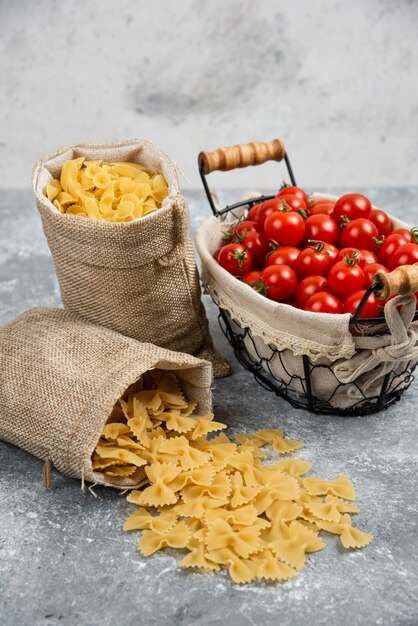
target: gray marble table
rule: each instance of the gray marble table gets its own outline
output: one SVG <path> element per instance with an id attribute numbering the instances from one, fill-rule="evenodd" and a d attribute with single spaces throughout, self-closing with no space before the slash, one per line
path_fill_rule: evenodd
<path id="1" fill-rule="evenodd" d="M 314 462 L 314 475 L 331 478 L 346 472 L 356 485 L 361 512 L 355 523 L 375 535 L 375 541 L 363 551 L 345 553 L 333 536 L 326 537 L 327 549 L 309 558 L 307 566 L 300 576 L 282 585 L 258 583 L 242 587 L 232 584 L 225 574 L 210 575 L 179 570 L 177 553 L 166 551 L 146 560 L 136 551 L 136 536 L 122 533 L 121 526 L 132 506 L 112 489 L 95 488 L 96 497 L 80 489 L 80 483 L 53 472 L 54 491 L 46 493 L 41 486 L 42 462 L 14 446 L 0 442 L 0 624 L 9 626 L 66 625 L 211 625 L 339 625 L 417 625 L 418 621 L 417 445 L 418 441 L 417 409 L 418 385 L 413 385 L 400 401 L 383 413 L 361 418 L 324 417 L 297 410 L 259 387 L 248 372 L 239 367 L 217 325 L 215 307 L 205 298 L 213 334 L 219 349 L 232 360 L 233 376 L 215 383 L 215 408 L 217 417 L 227 422 L 233 431 L 249 431 L 261 427 L 283 427 L 288 436 L 306 443 L 299 455 Z M 0 195 L 0 323 L 5 323 L 29 307 L 61 304 L 53 267 L 30 190 L 1 190 Z M 411 222 L 418 223 L 418 189 L 364 190 L 374 203 Z M 193 229 L 209 211 L 202 193 L 190 192 L 189 197 Z M 232 201 L 241 194 L 228 192 L 226 200 Z"/>

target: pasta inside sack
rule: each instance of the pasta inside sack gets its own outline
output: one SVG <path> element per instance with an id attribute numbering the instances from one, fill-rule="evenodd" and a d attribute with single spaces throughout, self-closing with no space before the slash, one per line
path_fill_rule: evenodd
<path id="1" fill-rule="evenodd" d="M 60 179 L 53 179 L 46 187 L 44 193 L 53 204 L 59 212 L 111 222 L 128 222 L 145 216 L 159 209 L 168 194 L 168 186 L 165 178 L 161 175 L 136 163 L 123 162 L 107 163 L 100 160 L 86 161 L 83 157 L 66 161 L 61 169 Z"/>
<path id="2" fill-rule="evenodd" d="M 247 583 L 257 579 L 284 581 L 297 575 L 303 568 L 310 553 L 319 551 L 327 547 L 319 534 L 325 532 L 337 535 L 344 548 L 361 548 L 369 544 L 373 537 L 352 525 L 351 515 L 360 512 L 353 502 L 355 495 L 354 487 L 347 476 L 341 476 L 329 481 L 305 476 L 313 464 L 302 460 L 285 458 L 272 463 L 263 463 L 265 445 L 282 456 L 302 447 L 302 442 L 287 440 L 281 430 L 264 429 L 253 434 L 237 435 L 234 442 L 221 432 L 227 426 L 214 420 L 212 415 L 191 417 L 197 403 L 186 398 L 178 378 L 172 373 L 155 370 L 143 376 L 140 382 L 128 389 L 116 405 L 93 455 L 93 468 L 110 476 L 140 474 L 148 484 L 143 489 L 131 491 L 127 499 L 138 507 L 125 522 L 124 531 L 143 531 L 137 547 L 145 557 L 167 547 L 181 550 L 185 553 L 179 565 L 185 568 L 196 568 L 210 572 L 226 568 L 235 583 Z"/>

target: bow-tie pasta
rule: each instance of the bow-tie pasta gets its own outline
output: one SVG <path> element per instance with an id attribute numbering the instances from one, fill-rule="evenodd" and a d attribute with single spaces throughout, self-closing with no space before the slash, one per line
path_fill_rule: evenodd
<path id="1" fill-rule="evenodd" d="M 143 477 L 146 484 L 142 490 L 131 491 L 127 500 L 137 507 L 124 524 L 124 531 L 142 531 L 138 546 L 143 556 L 150 556 L 157 551 L 168 547 L 186 552 L 179 564 L 183 568 L 197 568 L 211 573 L 225 567 L 236 583 L 247 583 L 258 579 L 281 581 L 291 579 L 302 570 L 310 554 L 324 549 L 326 545 L 319 536 L 322 531 L 337 535 L 344 548 L 363 548 L 373 539 L 371 535 L 352 526 L 350 515 L 360 511 L 352 501 L 355 497 L 354 487 L 347 476 L 341 476 L 329 481 L 304 476 L 313 467 L 310 462 L 294 458 L 283 458 L 272 463 L 262 463 L 261 449 L 268 445 L 281 457 L 302 446 L 301 442 L 288 440 L 280 430 L 263 429 L 253 434 L 236 435 L 234 443 L 223 433 L 213 436 L 212 432 L 226 429 L 225 424 L 213 421 L 213 415 L 195 417 L 196 402 L 186 398 L 178 378 L 172 373 L 154 370 L 129 389 L 115 406 L 93 455 L 93 468 L 108 475 Z M 121 168 L 120 173 L 128 174 L 130 170 Z"/>
<path id="2" fill-rule="evenodd" d="M 45 188 L 45 194 L 59 212 L 111 222 L 128 222 L 145 216 L 159 209 L 168 194 L 168 187 L 165 178 L 161 175 L 136 163 L 107 163 L 100 160 L 92 161 L 86 161 L 83 157 L 65 161 L 61 171 L 60 178 L 52 180 Z"/>

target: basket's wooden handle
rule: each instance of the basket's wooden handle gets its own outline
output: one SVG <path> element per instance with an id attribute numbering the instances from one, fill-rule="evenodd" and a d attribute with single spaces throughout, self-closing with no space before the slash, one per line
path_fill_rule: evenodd
<path id="1" fill-rule="evenodd" d="M 405 265 L 397 268 L 389 273 L 378 272 L 372 282 L 379 285 L 379 289 L 375 291 L 376 296 L 381 300 L 385 300 L 397 294 L 404 295 L 418 291 L 418 263 L 411 265 Z"/>
<path id="2" fill-rule="evenodd" d="M 227 171 L 237 168 L 243 168 L 249 166 L 259 165 L 269 160 L 281 161 L 285 155 L 284 145 L 280 139 L 275 139 L 268 143 L 254 142 L 247 144 L 242 144 L 221 148 L 213 152 L 201 151 L 198 157 L 198 162 L 203 164 L 203 170 L 206 175 L 216 170 Z"/>

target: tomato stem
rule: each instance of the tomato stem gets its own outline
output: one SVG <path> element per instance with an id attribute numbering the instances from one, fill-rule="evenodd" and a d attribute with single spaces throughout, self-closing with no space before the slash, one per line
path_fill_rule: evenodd
<path id="1" fill-rule="evenodd" d="M 418 244 L 418 229 L 417 227 L 413 227 L 412 229 L 411 227 L 411 233 L 413 237 L 416 244 Z"/>
<path id="2" fill-rule="evenodd" d="M 320 240 L 308 240 L 309 247 L 313 248 L 313 250 L 317 252 L 321 252 L 323 251 L 326 243 Z M 325 253 L 328 254 L 328 252 Z"/>
<path id="3" fill-rule="evenodd" d="M 385 240 L 385 235 L 383 235 L 379 238 L 373 237 L 373 241 L 376 243 L 377 249 L 381 247 Z"/>
<path id="4" fill-rule="evenodd" d="M 281 191 L 290 187 L 291 185 L 287 183 L 286 183 L 283 179 L 282 184 L 279 190 L 280 191 Z"/>
<path id="5" fill-rule="evenodd" d="M 282 211 L 285 212 L 292 212 L 293 210 L 286 202 L 283 198 L 282 203 Z"/>

